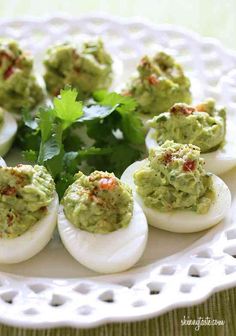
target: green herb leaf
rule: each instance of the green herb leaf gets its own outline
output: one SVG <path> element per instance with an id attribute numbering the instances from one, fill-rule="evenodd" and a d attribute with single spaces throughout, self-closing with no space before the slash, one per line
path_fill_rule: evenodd
<path id="1" fill-rule="evenodd" d="M 105 118 L 111 114 L 116 109 L 117 105 L 113 106 L 114 107 L 109 106 L 93 105 L 92 105 L 88 107 L 86 106 L 84 106 L 83 111 L 84 112 L 83 116 L 79 119 L 78 118 L 78 122 L 82 122 L 89 121 L 96 119 L 101 119 Z"/>
<path id="2" fill-rule="evenodd" d="M 113 107 L 120 115 L 122 119 L 120 124 L 120 128 L 123 133 L 125 139 L 133 144 L 143 144 L 145 139 L 145 135 L 146 131 L 142 122 L 135 110 L 137 106 L 137 102 L 133 98 L 121 95 L 115 92 L 109 93 L 103 90 L 104 91 L 99 91 L 94 94 L 94 98 L 102 105 L 109 106 Z"/>
<path id="3" fill-rule="evenodd" d="M 124 110 L 127 112 L 135 111 L 135 110 L 137 106 L 137 102 L 132 97 L 124 96 L 121 95 L 117 93 L 113 92 L 110 93 L 103 90 L 102 91 L 98 91 L 94 93 L 94 97 L 96 101 L 98 101 L 101 105 L 114 107 L 117 106 L 117 110 L 119 111 Z"/>
<path id="4" fill-rule="evenodd" d="M 118 177 L 120 177 L 124 170 L 132 163 L 140 159 L 140 154 L 141 156 L 140 150 L 137 149 L 130 146 L 126 143 L 123 142 L 113 147 L 113 150 L 111 156 L 110 154 L 110 159 L 112 170 Z"/>
<path id="5" fill-rule="evenodd" d="M 144 144 L 146 131 L 142 122 L 138 116 L 134 113 L 129 113 L 122 111 L 121 113 L 122 119 L 121 124 L 121 128 L 123 132 L 124 136 L 124 138 L 128 141 L 133 144 L 141 145 Z"/>
<path id="6" fill-rule="evenodd" d="M 58 155 L 60 153 L 62 146 L 62 125 L 60 124 L 58 124 L 54 126 L 55 128 L 49 139 L 45 142 L 42 141 L 40 147 L 39 155 L 38 160 L 39 164 L 42 164 L 47 161 Z"/>
<path id="7" fill-rule="evenodd" d="M 141 152 L 140 148 L 135 147 L 144 143 L 145 130 L 141 121 L 135 110 L 137 105 L 136 101 L 129 97 L 125 97 L 113 92 L 109 93 L 105 90 L 94 93 L 94 100 L 87 101 L 87 106 L 83 106 L 81 102 L 76 101 L 78 92 L 74 89 L 67 88 L 62 90 L 60 97 L 54 98 L 54 107 L 44 108 L 40 108 L 38 115 L 35 119 L 25 109 L 23 118 L 24 124 L 20 129 L 20 134 L 18 134 L 17 142 L 24 150 L 23 154 L 26 159 L 31 162 L 37 162 L 45 166 L 54 178 L 59 196 L 62 197 L 66 189 L 74 180 L 74 174 L 79 170 L 89 173 L 95 169 L 113 172 L 119 177 L 127 166 L 136 160 L 140 158 Z"/>
<path id="8" fill-rule="evenodd" d="M 70 124 L 74 122 L 82 116 L 83 114 L 82 102 L 80 102 L 76 101 L 76 100 L 78 93 L 76 89 L 72 89 L 68 88 L 60 91 L 60 96 L 53 99 L 54 107 L 54 112 L 55 116 L 63 121 L 64 121 L 64 128 L 68 127 Z"/>
<path id="9" fill-rule="evenodd" d="M 38 160 L 37 159 L 38 153 L 36 151 L 29 149 L 31 150 L 28 150 L 22 151 L 23 158 L 27 161 L 34 163 Z"/>
<path id="10" fill-rule="evenodd" d="M 48 170 L 54 178 L 57 181 L 60 175 L 64 170 L 65 169 L 63 160 L 65 153 L 63 148 L 62 146 L 58 155 L 54 155 L 51 159 L 46 161 L 44 164 Z"/>
<path id="11" fill-rule="evenodd" d="M 37 152 L 39 151 L 40 141 L 41 143 L 40 131 L 39 129 L 33 130 L 29 128 L 26 126 L 20 126 L 18 130 L 17 136 L 14 144 L 16 147 L 20 147 L 23 150 L 33 150 Z"/>
<path id="12" fill-rule="evenodd" d="M 79 165 L 78 158 L 79 154 L 78 152 L 71 151 L 71 152 L 66 152 L 63 158 L 63 162 L 66 173 L 67 172 L 73 175 L 77 172 L 78 168 L 78 163 Z"/>
<path id="13" fill-rule="evenodd" d="M 52 108 L 40 108 L 39 111 L 39 125 L 41 132 L 42 141 L 45 142 L 48 140 L 51 134 L 53 126 L 54 118 L 55 120 L 54 112 Z"/>
<path id="14" fill-rule="evenodd" d="M 93 147 L 86 148 L 78 151 L 78 154 L 80 158 L 85 158 L 89 156 L 98 155 L 106 155 L 112 153 L 112 147 L 100 148 L 92 146 Z"/>
<path id="15" fill-rule="evenodd" d="M 70 185 L 74 182 L 74 174 L 66 173 L 67 172 L 62 172 L 56 181 L 56 189 L 60 199 L 62 198 L 66 190 L 69 186 Z"/>

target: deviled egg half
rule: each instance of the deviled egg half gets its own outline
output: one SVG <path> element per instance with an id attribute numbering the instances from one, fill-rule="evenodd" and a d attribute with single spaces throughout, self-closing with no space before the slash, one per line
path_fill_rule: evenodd
<path id="1" fill-rule="evenodd" d="M 3 156 L 8 152 L 11 147 L 17 131 L 17 123 L 15 119 L 11 114 L 7 112 L 2 108 L 0 106 L 0 156 Z"/>
<path id="2" fill-rule="evenodd" d="M 231 194 L 226 184 L 217 176 L 205 171 L 204 166 L 204 160 L 200 156 L 200 150 L 197 146 L 185 144 L 179 144 L 167 140 L 164 144 L 155 149 L 151 149 L 149 155 L 148 159 L 136 162 L 129 166 L 122 175 L 121 180 L 126 183 L 133 189 L 134 197 L 142 207 L 145 214 L 150 225 L 169 231 L 184 233 L 200 231 L 209 228 L 218 223 L 225 217 L 231 205 Z"/>
<path id="3" fill-rule="evenodd" d="M 37 165 L 33 167 L 28 165 L 19 165 L 15 167 L 0 167 L 0 263 L 8 264 L 21 262 L 30 258 L 39 252 L 44 248 L 51 238 L 57 221 L 58 205 L 58 198 L 55 189 L 54 181 L 51 176 L 44 167 Z"/>
<path id="4" fill-rule="evenodd" d="M 69 252 L 75 259 L 88 268 L 101 273 L 110 273 L 123 271 L 134 265 L 142 255 L 146 245 L 148 232 L 148 228 L 146 218 L 141 208 L 133 198 L 131 189 L 125 184 L 120 181 L 114 174 L 106 172 L 96 171 L 87 176 L 80 172 L 75 175 L 76 180 L 66 191 L 59 211 L 58 222 L 58 228 L 62 241 Z"/>
<path id="5" fill-rule="evenodd" d="M 106 89 L 111 85 L 112 79 L 112 59 L 110 55 L 106 50 L 102 41 L 100 39 L 96 41 L 90 40 L 78 46 L 71 43 L 63 43 L 55 45 L 48 49 L 44 59 L 44 63 L 46 70 L 44 77 L 48 93 L 53 96 L 58 95 L 61 89 L 63 89 L 66 85 L 70 85 L 78 90 L 81 99 L 91 96 L 94 91 L 101 89 Z"/>
<path id="6" fill-rule="evenodd" d="M 191 106 L 181 103 L 173 105 L 168 112 L 160 114 L 147 122 L 148 126 L 151 127 L 146 137 L 146 146 L 149 151 L 152 148 L 157 148 L 167 140 L 172 140 L 178 143 L 189 144 L 193 144 L 199 147 L 201 151 L 201 155 L 205 161 L 205 169 L 215 174 L 221 174 L 236 166 L 236 126 L 228 120 L 226 122 L 226 113 L 224 108 L 216 108 L 214 99 L 209 99 L 204 102 L 196 106 Z"/>
<path id="7" fill-rule="evenodd" d="M 0 40 L 0 106 L 6 109 L 7 111 L 20 113 L 23 107 L 27 108 L 31 110 L 40 102 L 43 100 L 44 96 L 43 90 L 39 84 L 33 72 L 33 58 L 28 52 L 21 49 L 21 48 L 15 40 L 5 38 Z"/>
<path id="8" fill-rule="evenodd" d="M 137 67 L 137 74 L 132 77 L 122 94 L 134 97 L 138 104 L 138 110 L 142 115 L 145 120 L 145 115 L 155 115 L 163 112 L 169 109 L 173 104 L 178 102 L 191 103 L 192 99 L 190 89 L 190 81 L 185 74 L 181 65 L 177 63 L 173 57 L 166 53 L 161 51 L 156 53 L 153 57 L 145 56 L 141 59 Z"/>

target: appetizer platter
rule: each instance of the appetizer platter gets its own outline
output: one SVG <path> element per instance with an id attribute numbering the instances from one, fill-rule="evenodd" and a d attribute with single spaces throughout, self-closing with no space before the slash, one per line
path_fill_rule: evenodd
<path id="1" fill-rule="evenodd" d="M 236 285 L 236 220 L 235 216 L 236 174 L 236 70 L 236 54 L 222 47 L 217 41 L 168 25 L 155 26 L 141 20 L 129 20 L 93 15 L 79 18 L 54 17 L 37 20 L 1 21 L 0 54 L 0 308 L 0 322 L 11 325 L 36 328 L 61 326 L 90 327 L 108 322 L 141 320 L 161 314 L 171 309 L 199 303 L 216 291 Z"/>

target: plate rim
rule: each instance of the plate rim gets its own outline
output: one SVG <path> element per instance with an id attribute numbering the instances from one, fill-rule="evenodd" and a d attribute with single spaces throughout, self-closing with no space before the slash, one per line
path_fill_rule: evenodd
<path id="1" fill-rule="evenodd" d="M 236 278 L 232 278 L 226 282 L 213 287 L 197 299 L 177 301 L 171 304 L 162 309 L 146 313 L 144 312 L 138 314 L 134 316 L 108 316 L 92 321 L 86 321 L 65 319 L 66 320 L 42 321 L 36 322 L 29 319 L 27 321 L 6 316 L 4 314 L 0 314 L 0 323 L 16 327 L 33 328 L 42 329 L 60 327 L 87 328 L 96 327 L 106 323 L 119 322 L 127 322 L 144 320 L 148 318 L 156 317 L 169 311 L 178 308 L 190 306 L 201 303 L 217 292 L 234 287 L 236 284 Z M 18 22 L 21 24 L 38 21 L 38 23 L 45 22 L 49 22 L 53 20 L 72 21 L 87 20 L 93 18 L 98 18 L 112 22 L 128 25 L 131 24 L 141 24 L 149 28 L 156 30 L 173 30 L 189 36 L 200 43 L 204 42 L 213 44 L 232 57 L 236 64 L 236 52 L 228 48 L 223 46 L 221 42 L 215 38 L 209 37 L 204 37 L 197 33 L 186 28 L 171 24 L 156 24 L 150 22 L 146 19 L 138 16 L 125 18 L 103 13 L 95 13 L 91 13 L 79 16 L 74 16 L 62 14 L 53 16 L 49 15 L 39 18 L 28 16 L 20 18 L 6 19 L 1 19 L 0 24 L 5 24 Z M 2 276 L 22 282 L 31 279 L 38 279 L 46 281 L 49 280 L 56 280 L 54 278 L 28 277 L 1 272 L 0 273 L 0 281 Z M 181 255 L 191 249 L 191 251 L 195 249 L 195 245 L 203 239 L 201 238 L 194 243 L 182 251 L 166 257 L 155 263 L 156 264 L 165 262 L 177 255 Z M 92 276 L 88 278 L 74 278 L 66 279 L 77 282 L 81 280 L 83 282 L 96 282 Z M 124 273 L 125 276 L 134 273 L 138 270 L 143 270 L 149 266 L 145 266 Z M 227 76 L 236 70 L 231 70 L 225 75 Z M 112 277 L 100 275 L 95 278 Z M 3 305 L 0 300 L 0 313 Z"/>

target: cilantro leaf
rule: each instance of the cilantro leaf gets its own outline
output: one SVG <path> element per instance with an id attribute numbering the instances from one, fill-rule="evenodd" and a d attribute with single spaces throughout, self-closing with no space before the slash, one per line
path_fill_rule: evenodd
<path id="1" fill-rule="evenodd" d="M 116 109 L 117 105 L 113 106 L 106 106 L 96 105 L 92 105 L 90 106 L 84 106 L 83 110 L 83 114 L 84 113 L 82 117 L 78 119 L 78 122 L 82 123 L 81 122 L 94 120 L 98 118 L 98 119 L 102 119 L 108 116 Z"/>
<path id="2" fill-rule="evenodd" d="M 63 158 L 63 162 L 65 169 L 65 171 L 71 174 L 75 174 L 78 169 L 78 157 L 79 155 L 77 151 L 66 152 Z"/>
<path id="3" fill-rule="evenodd" d="M 56 156 L 60 153 L 62 146 L 62 125 L 60 124 L 56 124 L 53 132 L 49 138 L 49 139 L 44 142 L 43 140 L 41 143 L 39 153 L 38 162 L 41 164 L 51 159 L 55 156 Z M 42 134 L 42 141 L 43 139 L 43 132 Z"/>
<path id="4" fill-rule="evenodd" d="M 141 145 L 144 144 L 146 131 L 142 122 L 138 116 L 134 113 L 127 113 L 126 111 L 122 111 L 121 114 L 122 118 L 121 123 L 121 128 L 123 132 L 124 136 L 124 138 L 128 141 L 133 144 Z"/>
<path id="5" fill-rule="evenodd" d="M 106 90 L 95 92 L 93 100 L 87 101 L 87 105 L 77 101 L 78 94 L 75 89 L 67 88 L 61 91 L 60 96 L 54 99 L 54 107 L 40 108 L 37 117 L 32 117 L 29 112 L 25 110 L 23 118 L 24 125 L 20 128 L 20 134 L 18 134 L 17 143 L 24 150 L 23 154 L 26 159 L 31 162 L 37 162 L 45 166 L 54 178 L 58 195 L 62 197 L 66 189 L 74 180 L 74 175 L 79 169 L 88 174 L 95 169 L 106 171 L 113 172 L 119 177 L 127 166 L 141 157 L 141 146 L 144 142 L 145 131 L 143 125 L 136 111 L 137 104 L 135 100 L 130 97 L 125 97 L 115 92 L 109 93 Z"/>
<path id="6" fill-rule="evenodd" d="M 58 155 L 54 155 L 51 159 L 46 161 L 44 164 L 46 167 L 48 171 L 49 171 L 56 181 L 57 181 L 62 171 L 63 173 L 64 169 L 64 164 L 63 160 L 65 153 L 63 148 L 62 146 Z"/>
<path id="7" fill-rule="evenodd" d="M 124 96 L 115 92 L 110 93 L 103 90 L 104 91 L 98 91 L 94 93 L 94 97 L 96 101 L 105 106 L 111 106 L 113 107 L 117 106 L 117 111 L 125 110 L 126 112 L 130 112 L 135 111 L 135 110 L 137 106 L 137 102 L 132 97 Z"/>
<path id="8" fill-rule="evenodd" d="M 65 191 L 68 187 L 70 185 L 74 182 L 74 174 L 69 173 L 65 172 L 62 172 L 56 181 L 56 189 L 60 199 L 62 198 L 65 192 Z"/>
<path id="9" fill-rule="evenodd" d="M 120 128 L 123 133 L 125 139 L 133 144 L 143 144 L 145 139 L 145 135 L 146 131 L 142 122 L 135 110 L 137 106 L 137 102 L 131 97 L 123 96 L 115 92 L 109 93 L 103 90 L 101 91 L 95 92 L 94 97 L 99 103 L 99 104 L 107 106 L 107 105 L 112 107 L 120 114 L 121 118 Z"/>
<path id="10" fill-rule="evenodd" d="M 51 134 L 52 129 L 54 120 L 55 119 L 53 111 L 53 109 L 49 108 L 40 108 L 39 110 L 39 114 L 40 118 L 39 121 L 39 125 L 41 133 L 42 141 L 45 142 L 47 141 Z"/>
<path id="11" fill-rule="evenodd" d="M 79 102 L 76 100 L 78 93 L 76 89 L 65 88 L 67 89 L 62 89 L 60 92 L 60 96 L 53 99 L 54 107 L 54 112 L 55 116 L 63 121 L 64 128 L 66 128 L 71 124 L 81 117 L 83 114 L 82 102 Z"/>
<path id="12" fill-rule="evenodd" d="M 80 158 L 84 158 L 89 156 L 98 155 L 106 155 L 112 153 L 112 147 L 101 148 L 92 146 L 91 147 L 83 149 L 78 151 L 78 154 Z"/>
<path id="13" fill-rule="evenodd" d="M 35 130 L 33 130 L 29 128 L 26 126 L 20 126 L 18 129 L 17 137 L 16 138 L 14 144 L 16 147 L 20 147 L 23 150 L 31 150 L 38 151 L 41 139 L 40 135 L 40 131 L 39 129 Z"/>
<path id="14" fill-rule="evenodd" d="M 33 163 L 37 161 L 37 159 L 38 153 L 35 151 L 31 149 L 29 150 L 22 151 L 23 158 L 27 161 L 28 161 Z"/>
<path id="15" fill-rule="evenodd" d="M 119 177 L 120 177 L 125 169 L 132 163 L 140 159 L 140 150 L 139 150 L 128 145 L 124 142 L 122 142 L 113 147 L 113 150 L 110 156 L 110 162 L 112 169 L 113 172 Z"/>

